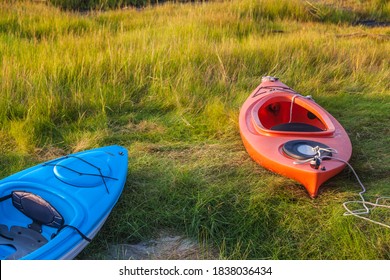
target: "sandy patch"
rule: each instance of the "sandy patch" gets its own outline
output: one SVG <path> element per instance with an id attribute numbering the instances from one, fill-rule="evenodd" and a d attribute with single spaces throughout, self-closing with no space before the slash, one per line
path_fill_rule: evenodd
<path id="1" fill-rule="evenodd" d="M 126 260 L 130 259 L 137 260 L 175 260 L 184 259 L 188 260 L 211 259 L 216 259 L 217 255 L 214 253 L 208 253 L 195 241 L 182 236 L 166 234 L 161 234 L 158 238 L 136 244 L 118 244 L 109 246 L 109 252 L 107 258 L 115 260 Z"/>

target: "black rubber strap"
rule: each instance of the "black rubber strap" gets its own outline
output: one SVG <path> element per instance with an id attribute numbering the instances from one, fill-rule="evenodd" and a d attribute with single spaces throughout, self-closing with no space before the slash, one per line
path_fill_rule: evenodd
<path id="1" fill-rule="evenodd" d="M 8 240 L 13 241 L 14 239 L 15 238 L 9 237 L 8 236 L 1 234 L 3 233 L 0 233 L 0 237 L 4 238 Z"/>
<path id="2" fill-rule="evenodd" d="M 10 194 L 3 197 L 0 197 L 0 202 L 4 201 L 11 198 L 12 196 L 12 194 Z"/>
<path id="3" fill-rule="evenodd" d="M 101 178 L 106 189 L 107 193 L 110 193 L 106 182 L 106 179 L 118 180 L 119 179 L 103 175 L 100 168 L 89 162 L 81 157 L 80 157 L 73 155 L 68 155 L 63 157 L 44 163 L 43 166 L 58 166 L 66 169 L 72 172 L 74 172 L 80 175 L 95 176 L 101 177 Z M 83 173 L 63 165 L 58 164 L 58 162 L 64 159 L 68 159 L 69 158 L 74 158 L 83 162 L 98 170 L 99 174 L 97 174 Z"/>
<path id="4" fill-rule="evenodd" d="M 84 234 L 77 228 L 71 225 L 64 225 L 58 229 L 57 232 L 58 233 L 53 234 L 52 238 L 53 238 L 61 232 L 64 228 L 69 227 L 77 231 L 77 232 L 82 238 L 88 242 L 90 242 L 93 240 L 89 238 Z"/>

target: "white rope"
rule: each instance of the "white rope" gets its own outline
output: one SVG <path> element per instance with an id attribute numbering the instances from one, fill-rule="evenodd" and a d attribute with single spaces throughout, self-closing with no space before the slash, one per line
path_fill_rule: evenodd
<path id="1" fill-rule="evenodd" d="M 311 95 L 303 96 L 302 95 L 297 93 L 298 94 L 295 94 L 292 98 L 290 108 L 290 114 L 289 123 L 291 123 L 292 122 L 293 108 L 294 103 L 296 98 L 299 97 L 303 97 L 307 99 L 313 100 Z"/>
<path id="2" fill-rule="evenodd" d="M 343 203 L 343 207 L 348 211 L 343 214 L 345 216 L 349 216 L 351 215 L 356 217 L 385 227 L 390 228 L 390 225 L 370 219 L 361 215 L 369 214 L 371 210 L 377 207 L 385 208 L 390 209 L 390 205 L 380 204 L 379 201 L 381 200 L 385 200 L 390 199 L 390 197 L 380 197 L 376 199 L 375 203 L 369 202 L 366 201 L 363 195 L 366 191 L 366 189 L 353 167 L 346 161 L 342 159 L 334 157 L 325 157 L 323 158 L 328 158 L 340 161 L 346 164 L 351 170 L 355 176 L 358 182 L 362 189 L 359 193 L 361 200 L 351 201 L 347 201 Z M 354 203 L 362 204 L 364 208 L 355 210 L 350 210 L 347 205 Z M 366 205 L 372 206 L 372 208 L 371 209 Z"/>
<path id="3" fill-rule="evenodd" d="M 314 160 L 318 159 L 322 161 L 323 158 L 325 158 L 325 156 L 322 156 L 321 152 L 338 153 L 336 149 L 330 148 L 322 148 L 318 146 L 314 147 L 311 148 L 314 150 L 312 151 L 318 153 L 313 158 L 305 159 L 307 160 L 294 161 L 293 164 L 299 165 L 297 164 L 302 164 L 313 161 Z"/>
<path id="4" fill-rule="evenodd" d="M 297 94 L 293 96 L 291 101 L 290 110 L 290 114 L 289 123 L 293 122 L 292 121 L 292 119 L 293 105 L 296 97 L 301 96 L 302 95 Z"/>
<path id="5" fill-rule="evenodd" d="M 380 204 L 379 201 L 384 199 L 385 201 L 390 200 L 390 197 L 380 197 L 376 199 L 375 203 L 369 202 L 366 201 L 363 195 L 366 191 L 366 189 L 356 172 L 352 166 L 349 162 L 340 158 L 335 157 L 331 156 L 321 156 L 321 151 L 325 151 L 333 153 L 337 153 L 337 151 L 331 148 L 327 149 L 321 148 L 317 146 L 313 148 L 313 151 L 317 151 L 317 155 L 312 158 L 306 160 L 293 162 L 293 164 L 303 164 L 318 159 L 322 160 L 323 159 L 331 159 L 339 161 L 344 163 L 348 166 L 355 176 L 362 190 L 359 193 L 361 200 L 351 201 L 347 201 L 343 203 L 343 206 L 347 212 L 342 215 L 347 216 L 351 215 L 356 217 L 382 226 L 390 229 L 390 225 L 370 219 L 361 215 L 369 214 L 371 210 L 377 207 L 385 208 L 390 209 L 390 205 Z M 353 203 L 358 204 L 363 204 L 363 209 L 352 210 L 348 208 L 348 205 Z M 372 206 L 371 209 L 367 206 Z"/>

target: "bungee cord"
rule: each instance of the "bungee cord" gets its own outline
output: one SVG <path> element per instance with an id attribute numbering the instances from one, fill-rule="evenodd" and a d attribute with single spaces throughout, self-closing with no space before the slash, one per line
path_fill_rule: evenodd
<path id="1" fill-rule="evenodd" d="M 119 179 L 113 177 L 107 176 L 102 173 L 101 168 L 95 165 L 80 157 L 73 155 L 68 155 L 63 157 L 41 164 L 43 165 L 41 166 L 57 166 L 68 170 L 77 174 L 81 176 L 93 176 L 100 177 L 102 180 L 103 184 L 105 187 L 106 191 L 108 194 L 110 193 L 106 182 L 106 179 L 118 180 Z M 68 159 L 69 158 L 74 158 L 81 161 L 94 168 L 98 171 L 98 174 L 82 172 L 76 170 L 67 166 L 62 165 L 57 162 L 59 162 L 64 159 Z"/>

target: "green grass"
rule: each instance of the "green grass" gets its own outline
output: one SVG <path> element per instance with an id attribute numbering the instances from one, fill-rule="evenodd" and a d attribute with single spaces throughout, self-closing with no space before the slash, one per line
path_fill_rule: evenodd
<path id="1" fill-rule="evenodd" d="M 357 20 L 368 19 L 385 20 L 390 14 L 389 1 L 343 1 L 343 6 L 330 1 L 244 0 L 195 4 L 168 4 L 137 10 L 131 9 L 83 14 L 62 11 L 44 4 L 24 2 L 11 4 L 0 2 L 0 176 L 4 177 L 40 162 L 68 153 L 110 144 L 124 145 L 129 151 L 129 172 L 124 192 L 103 229 L 78 258 L 85 259 L 103 258 L 108 244 L 137 242 L 150 238 L 167 229 L 196 238 L 207 250 L 213 248 L 220 259 L 390 259 L 390 231 L 356 218 L 343 216 L 342 202 L 357 198 L 358 186 L 348 169 L 324 184 L 317 199 L 311 200 L 298 183 L 265 170 L 250 159 L 241 142 L 238 126 L 238 117 L 240 106 L 265 75 L 273 75 L 303 94 L 310 94 L 344 125 L 353 143 L 353 156 L 351 161 L 368 189 L 366 197 L 373 201 L 377 195 L 389 195 L 390 99 L 390 27 L 370 28 L 354 24 Z M 379 212 L 374 215 L 389 221 L 388 214 Z"/>

